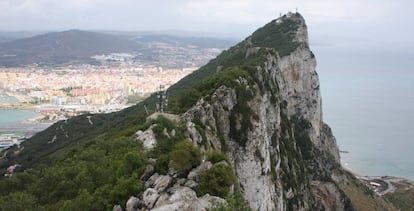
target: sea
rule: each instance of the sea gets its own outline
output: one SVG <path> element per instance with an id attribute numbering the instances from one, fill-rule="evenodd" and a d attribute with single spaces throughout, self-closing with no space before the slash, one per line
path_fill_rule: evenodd
<path id="1" fill-rule="evenodd" d="M 348 153 L 341 153 L 341 161 L 344 167 L 358 174 L 374 176 L 379 175 L 387 175 L 404 177 L 414 181 L 414 54 L 393 55 L 392 52 L 379 52 L 362 53 L 346 51 L 335 52 L 332 48 L 315 48 L 318 65 L 317 70 L 320 78 L 324 121 L 330 125 L 337 140 L 340 150 Z"/>
<path id="2" fill-rule="evenodd" d="M 403 177 L 414 180 L 414 53 L 400 53 L 385 51 L 372 51 L 364 52 L 341 49 L 335 47 L 311 46 L 315 54 L 318 63 L 317 70 L 320 79 L 323 111 L 323 119 L 331 127 L 341 151 L 347 152 L 341 154 L 341 161 L 343 166 L 357 174 L 374 176 L 379 175 L 389 175 Z M 29 110 L 0 110 L 0 126 L 19 123 L 25 119 L 36 116 L 36 112 Z M 17 99 L 0 93 L 0 101 L 16 102 Z"/>
<path id="3" fill-rule="evenodd" d="M 22 110 L 16 109 L 18 110 L 1 110 L 0 108 L 0 129 L 13 124 L 14 125 L 19 124 L 24 120 L 38 116 L 38 115 L 35 111 L 31 110 Z M 19 101 L 15 98 L 4 93 L 0 93 L 0 103 L 11 102 L 17 102 Z"/>

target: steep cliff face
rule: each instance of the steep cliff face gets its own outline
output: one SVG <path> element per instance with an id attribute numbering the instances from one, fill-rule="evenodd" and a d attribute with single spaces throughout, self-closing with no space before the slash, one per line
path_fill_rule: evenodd
<path id="1" fill-rule="evenodd" d="M 306 25 L 303 18 L 298 14 L 289 14 L 273 21 L 257 31 L 237 46 L 244 54 L 243 62 L 237 66 L 249 72 L 248 76 L 235 77 L 236 85 L 222 85 L 210 95 L 203 96 L 196 105 L 181 116 L 187 122 L 189 137 L 196 144 L 207 149 L 219 149 L 226 152 L 232 163 L 241 188 L 241 192 L 253 210 L 308 210 L 322 207 L 327 210 L 340 210 L 351 209 L 347 198 L 338 187 L 336 183 L 341 181 L 338 149 L 329 126 L 323 123 L 319 79 L 315 70 L 316 60 L 309 48 Z M 279 49 L 279 45 L 272 46 L 257 40 L 261 32 L 281 29 L 281 36 L 288 37 L 291 49 L 284 51 Z M 204 131 L 196 131 L 190 126 L 194 123 L 199 124 Z M 283 31 L 284 24 L 289 24 L 289 31 Z M 252 67 L 251 60 L 255 60 Z M 259 56 L 262 60 L 256 61 Z M 267 38 L 272 39 L 272 34 Z"/>

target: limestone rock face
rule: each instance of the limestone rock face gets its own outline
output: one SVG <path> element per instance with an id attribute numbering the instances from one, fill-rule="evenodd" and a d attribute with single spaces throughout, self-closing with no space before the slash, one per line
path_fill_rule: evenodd
<path id="1" fill-rule="evenodd" d="M 187 179 L 192 180 L 196 182 L 199 182 L 200 177 L 202 173 L 207 171 L 208 170 L 212 167 L 212 163 L 209 161 L 208 161 L 201 163 L 199 166 L 190 171 L 189 175 L 188 173 Z"/>
<path id="2" fill-rule="evenodd" d="M 122 207 L 119 205 L 115 205 L 112 210 L 113 211 L 123 211 Z"/>
<path id="3" fill-rule="evenodd" d="M 172 183 L 173 182 L 171 177 L 168 175 L 163 175 L 159 177 L 158 177 L 156 181 L 154 183 L 154 189 L 155 189 L 159 192 L 165 191 Z"/>
<path id="4" fill-rule="evenodd" d="M 195 191 L 187 187 L 177 187 L 172 195 L 166 197 L 160 198 L 153 210 L 154 211 L 195 211 L 193 210 L 201 211 L 205 211 L 213 206 L 212 202 L 221 202 L 225 200 L 217 197 L 203 197 L 199 199 L 197 197 Z"/>
<path id="5" fill-rule="evenodd" d="M 327 196 L 323 206 L 329 209 L 334 207 L 325 202 L 336 201 L 345 197 L 337 188 L 330 185 L 329 180 L 337 181 L 342 179 L 335 172 L 340 170 L 339 151 L 334 137 L 329 127 L 323 121 L 320 88 L 318 76 L 316 72 L 316 60 L 309 48 L 306 25 L 302 16 L 292 16 L 298 25 L 293 40 L 297 43 L 298 47 L 287 55 L 281 57 L 277 52 L 271 50 L 266 54 L 265 62 L 256 66 L 255 80 L 253 83 L 243 78 L 237 78 L 237 83 L 247 91 L 253 93 L 253 98 L 245 102 L 240 98 L 235 87 L 220 86 L 214 93 L 207 97 L 209 100 L 202 99 L 194 106 L 181 116 L 190 126 L 196 121 L 201 122 L 204 128 L 211 128 L 204 131 L 208 144 L 202 144 L 201 136 L 195 135 L 200 133 L 196 127 L 191 127 L 190 139 L 201 147 L 207 149 L 222 149 L 225 145 L 227 154 L 231 161 L 240 185 L 242 194 L 253 210 L 311 210 L 315 208 L 315 190 L 319 190 L 325 193 L 329 192 L 333 196 Z M 250 113 L 241 113 L 236 107 L 242 103 L 248 106 Z M 255 56 L 256 49 L 247 52 L 245 57 Z M 338 203 L 334 210 L 343 210 L 344 206 Z M 251 39 L 247 38 L 246 45 L 252 45 Z M 313 181 L 317 181 L 316 187 L 310 185 Z M 249 125 L 242 120 L 248 119 Z"/>
<path id="6" fill-rule="evenodd" d="M 152 126 L 147 129 L 148 130 L 142 131 L 140 130 L 135 133 L 135 135 L 136 139 L 142 141 L 143 143 L 144 148 L 148 150 L 153 148 L 156 144 L 156 139 L 152 129 L 155 125 Z"/>
<path id="7" fill-rule="evenodd" d="M 136 211 L 138 208 L 139 199 L 133 196 L 131 196 L 128 200 L 126 204 L 126 211 Z M 121 208 L 120 207 L 119 204 L 116 208 L 117 209 Z M 115 207 L 114 208 L 115 210 Z"/>
<path id="8" fill-rule="evenodd" d="M 155 189 L 149 188 L 148 189 L 144 191 L 143 196 L 143 201 L 145 206 L 150 209 L 153 208 L 153 207 L 157 201 L 159 197 L 159 194 Z"/>
<path id="9" fill-rule="evenodd" d="M 264 26 L 216 60 L 211 62 L 212 66 L 202 70 L 229 73 L 222 84 L 215 84 L 205 92 L 199 90 L 203 96 L 190 108 L 179 117 L 180 121 L 185 124 L 184 136 L 200 147 L 201 151 L 218 150 L 225 152 L 231 163 L 221 162 L 233 168 L 239 184 L 232 184 L 230 192 L 239 191 L 252 210 L 267 211 L 272 210 L 353 210 L 346 195 L 339 188 L 338 183 L 344 180 L 343 172 L 340 165 L 339 151 L 331 129 L 323 121 L 320 88 L 315 57 L 309 48 L 306 24 L 301 15 L 289 13 Z M 168 175 L 146 174 L 145 191 L 141 197 L 146 210 L 207 210 L 216 203 L 225 203 L 224 199 L 207 195 L 198 198 L 195 191 L 200 181 L 200 175 L 212 167 L 211 162 L 204 162 L 192 170 L 186 176 L 180 175 L 172 168 L 168 168 Z M 150 127 L 147 131 L 136 134 L 145 143 L 152 138 Z M 174 133 L 164 130 L 163 134 L 167 137 Z M 155 139 L 146 143 L 156 143 Z M 219 60 L 227 57 L 228 61 Z"/>

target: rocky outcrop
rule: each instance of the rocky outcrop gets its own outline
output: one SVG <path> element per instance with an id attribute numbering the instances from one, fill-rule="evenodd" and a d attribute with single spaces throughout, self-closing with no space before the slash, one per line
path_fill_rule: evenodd
<path id="1" fill-rule="evenodd" d="M 294 40 L 298 43 L 298 47 L 288 55 L 280 57 L 277 51 L 269 50 L 264 63 L 256 66 L 255 79 L 253 83 L 246 78 L 237 78 L 238 87 L 233 87 L 221 86 L 209 97 L 209 101 L 202 99 L 192 108 L 182 115 L 182 119 L 187 122 L 190 133 L 189 139 L 196 139 L 195 144 L 201 145 L 201 136 L 193 134 L 204 132 L 207 143 L 201 146 L 207 149 L 225 149 L 234 167 L 241 189 L 242 194 L 253 210 L 307 210 L 315 208 L 316 192 L 311 190 L 319 190 L 333 195 L 325 195 L 325 201 L 321 202 L 326 209 L 333 208 L 335 203 L 344 197 L 336 187 L 331 185 L 328 181 L 340 179 L 335 172 L 340 171 L 338 150 L 335 139 L 327 125 L 323 123 L 320 89 L 318 76 L 315 70 L 316 62 L 314 55 L 309 49 L 306 26 L 303 19 L 299 14 L 291 17 L 298 25 Z M 253 93 L 253 97 L 247 101 L 239 97 L 238 86 L 243 88 L 245 92 Z M 201 123 L 203 128 L 212 128 L 204 131 L 199 131 L 193 126 L 195 122 Z M 242 103 L 250 110 L 244 113 L 236 107 Z M 248 51 L 245 57 L 256 56 L 254 52 Z M 334 210 L 341 210 L 341 206 L 337 204 Z M 316 187 L 309 184 L 316 181 Z M 284 16 L 279 22 L 286 21 Z M 332 200 L 332 204 L 326 203 Z"/>
<path id="2" fill-rule="evenodd" d="M 227 62 L 218 60 L 214 62 L 216 72 L 225 71 L 243 69 L 243 73 L 216 87 L 198 100 L 195 105 L 182 114 L 180 119 L 185 125 L 185 136 L 204 151 L 217 150 L 225 152 L 230 162 L 222 161 L 233 168 L 239 184 L 233 184 L 231 194 L 236 186 L 238 190 L 253 210 L 265 211 L 270 210 L 352 210 L 347 197 L 339 188 L 338 184 L 344 180 L 339 159 L 339 154 L 335 139 L 328 125 L 323 122 L 320 88 L 314 55 L 309 48 L 306 24 L 301 15 L 290 13 L 266 25 L 230 50 L 229 58 L 242 60 Z M 150 167 L 144 173 L 146 191 L 140 197 L 146 209 L 163 210 L 206 210 L 215 201 L 224 202 L 223 199 L 208 195 L 197 197 L 195 190 L 199 185 L 200 175 L 215 166 L 208 162 L 204 162 L 192 170 L 184 177 L 170 167 L 168 175 L 160 175 L 156 173 L 149 177 Z M 285 42 L 271 41 L 272 36 Z M 164 129 L 164 136 L 169 137 L 168 131 Z M 140 132 L 141 140 L 145 139 L 142 135 L 146 132 Z M 227 66 L 229 62 L 234 65 Z"/>
<path id="3" fill-rule="evenodd" d="M 176 174 L 161 175 L 157 173 L 152 174 L 146 179 L 141 178 L 146 189 L 143 193 L 137 196 L 131 196 L 126 204 L 126 210 L 129 211 L 145 210 L 168 211 L 193 211 L 195 210 L 206 211 L 218 205 L 228 203 L 222 198 L 206 194 L 200 197 L 197 197 L 196 190 L 201 174 L 212 168 L 212 162 L 206 161 L 191 170 L 187 176 L 183 178 Z M 153 169 L 152 165 L 151 163 L 147 165 L 146 169 Z M 118 206 L 114 206 L 113 210 L 121 208 Z"/>
<path id="4" fill-rule="evenodd" d="M 148 129 L 144 131 L 140 130 L 135 133 L 135 138 L 138 140 L 142 141 L 143 143 L 144 148 L 148 150 L 152 149 L 156 144 L 156 139 L 154 134 L 153 129 L 155 126 L 156 125 L 152 125 L 152 126 L 148 128 Z"/>

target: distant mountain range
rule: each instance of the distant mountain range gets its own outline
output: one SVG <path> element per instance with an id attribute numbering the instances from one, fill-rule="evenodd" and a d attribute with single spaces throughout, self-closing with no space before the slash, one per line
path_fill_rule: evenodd
<path id="1" fill-rule="evenodd" d="M 0 42 L 0 66 L 4 66 L 8 67 L 34 64 L 41 65 L 56 65 L 70 63 L 89 63 L 93 62 L 92 56 L 100 54 L 140 52 L 145 53 L 153 47 L 152 43 L 165 44 L 169 46 L 176 47 L 207 48 L 216 48 L 225 49 L 235 42 L 223 39 L 196 37 L 184 37 L 160 34 L 149 34 L 113 32 L 109 33 L 74 30 L 59 32 L 54 32 L 32 36 L 33 37 L 22 38 L 4 42 Z M 3 38 L 7 40 L 12 38 Z"/>

